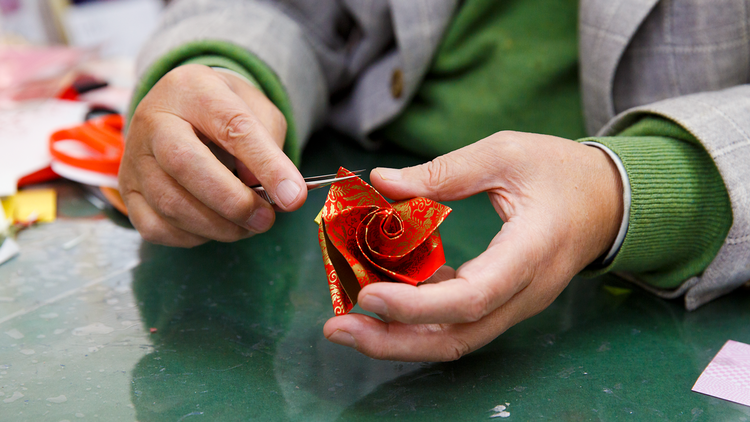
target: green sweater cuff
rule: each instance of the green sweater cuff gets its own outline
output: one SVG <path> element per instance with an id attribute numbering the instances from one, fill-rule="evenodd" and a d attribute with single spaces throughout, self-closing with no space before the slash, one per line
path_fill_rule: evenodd
<path id="1" fill-rule="evenodd" d="M 639 279 L 657 288 L 674 289 L 691 277 L 700 274 L 710 264 L 724 242 L 732 223 L 731 205 L 722 179 L 712 159 L 694 136 L 675 123 L 664 118 L 648 115 L 614 137 L 587 138 L 580 141 L 594 141 L 606 146 L 619 156 L 630 178 L 631 196 L 630 215 L 627 234 L 615 259 L 604 268 L 587 268 L 581 275 L 593 276 L 612 271 L 633 273 Z"/>
<path id="2" fill-rule="evenodd" d="M 157 82 L 172 69 L 185 64 L 201 64 L 214 67 L 223 67 L 239 73 L 255 84 L 276 106 L 285 116 L 287 123 L 287 131 L 284 146 L 284 151 L 295 164 L 299 165 L 301 154 L 300 144 L 296 132 L 295 123 L 290 100 L 281 82 L 272 70 L 256 56 L 248 51 L 229 42 L 210 40 L 203 40 L 185 44 L 172 50 L 153 63 L 142 76 L 135 90 L 128 113 L 128 122 L 140 102 Z"/>

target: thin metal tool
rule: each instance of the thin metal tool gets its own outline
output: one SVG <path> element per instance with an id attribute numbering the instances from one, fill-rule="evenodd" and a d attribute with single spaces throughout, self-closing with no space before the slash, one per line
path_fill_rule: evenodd
<path id="1" fill-rule="evenodd" d="M 307 177 L 304 178 L 308 191 L 328 186 L 336 182 L 350 179 L 356 177 L 366 170 L 361 168 L 361 170 L 353 171 L 353 175 L 341 177 L 336 177 L 336 174 L 330 174 Z M 255 186 L 250 186 L 258 195 L 272 205 L 276 204 L 262 185 L 253 185 Z"/>

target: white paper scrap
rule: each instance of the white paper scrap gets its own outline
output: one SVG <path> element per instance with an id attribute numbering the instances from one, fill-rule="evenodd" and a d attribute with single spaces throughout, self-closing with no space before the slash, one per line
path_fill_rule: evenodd
<path id="1" fill-rule="evenodd" d="M 692 389 L 697 392 L 722 399 L 745 405 L 750 407 L 750 345 L 730 340 L 728 340 L 699 377 Z"/>
<path id="2" fill-rule="evenodd" d="M 16 108 L 8 110 L 0 110 L 0 197 L 14 195 L 17 190 L 17 183 L 20 178 L 49 166 L 51 159 L 49 152 L 49 138 L 52 133 L 58 130 L 78 125 L 82 123 L 88 108 L 87 103 L 58 100 L 48 100 L 43 102 L 23 103 Z"/>
<path id="3" fill-rule="evenodd" d="M 4 241 L 0 247 L 0 265 L 1 265 L 15 256 L 19 253 L 20 249 L 17 243 L 14 239 L 7 237 Z"/>

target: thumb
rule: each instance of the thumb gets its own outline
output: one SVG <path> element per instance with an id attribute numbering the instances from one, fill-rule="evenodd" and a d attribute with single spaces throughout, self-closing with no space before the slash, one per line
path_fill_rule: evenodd
<path id="1" fill-rule="evenodd" d="M 460 149 L 438 157 L 429 162 L 419 165 L 402 169 L 382 168 L 374 168 L 370 175 L 370 180 L 374 187 L 384 195 L 394 200 L 398 200 L 416 197 L 425 197 L 438 201 L 448 201 L 459 200 L 493 188 L 497 181 L 495 171 L 499 161 L 490 143 L 481 141 Z"/>

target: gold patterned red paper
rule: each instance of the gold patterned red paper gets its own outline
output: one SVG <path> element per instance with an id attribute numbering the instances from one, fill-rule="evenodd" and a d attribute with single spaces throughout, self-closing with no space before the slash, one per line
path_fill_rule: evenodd
<path id="1" fill-rule="evenodd" d="M 438 227 L 452 210 L 448 207 L 426 198 L 415 198 L 390 204 L 372 187 L 357 177 L 332 184 L 325 205 L 316 221 L 319 225 L 319 239 L 328 280 L 334 312 L 338 316 L 348 313 L 356 303 L 358 292 L 365 286 L 374 282 L 395 281 L 416 285 L 432 276 L 445 262 L 443 249 Z M 343 167 L 337 172 L 337 178 L 354 175 Z"/>

